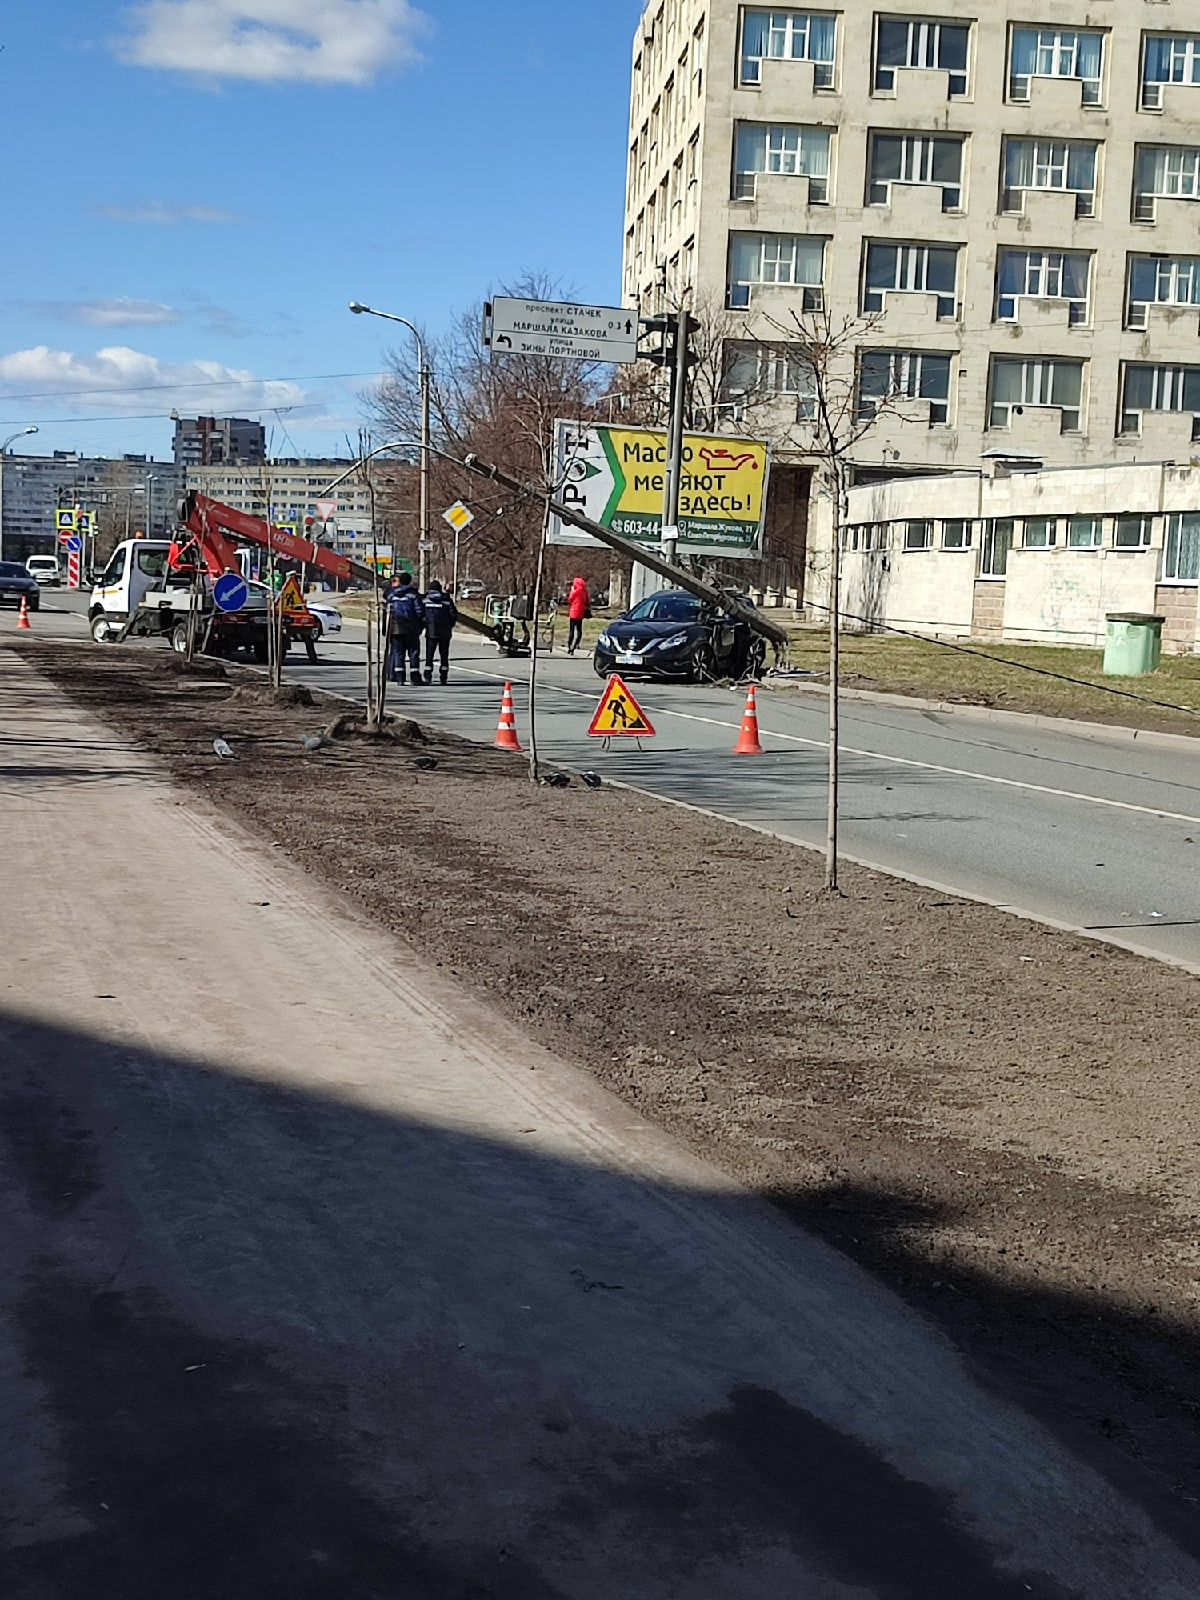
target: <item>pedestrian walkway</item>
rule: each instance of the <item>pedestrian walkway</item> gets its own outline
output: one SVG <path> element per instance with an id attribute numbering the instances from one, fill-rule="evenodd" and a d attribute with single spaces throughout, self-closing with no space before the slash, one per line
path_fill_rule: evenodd
<path id="1" fill-rule="evenodd" d="M 313 884 L 282 855 L 177 788 L 144 756 L 76 709 L 26 661 L 0 647 L 0 807 L 5 855 L 5 930 L 0 952 L 0 1085 L 13 1161 L 0 1169 L 0 1413 L 16 1421 L 0 1484 L 14 1536 L 0 1553 L 0 1590 L 10 1600 L 60 1593 L 147 1600 L 152 1596 L 505 1597 L 518 1600 L 811 1600 L 1024 1600 L 1024 1596 L 1195 1600 L 1200 1571 L 1132 1504 L 1031 1420 L 997 1400 L 926 1326 L 835 1253 L 804 1236 Z"/>

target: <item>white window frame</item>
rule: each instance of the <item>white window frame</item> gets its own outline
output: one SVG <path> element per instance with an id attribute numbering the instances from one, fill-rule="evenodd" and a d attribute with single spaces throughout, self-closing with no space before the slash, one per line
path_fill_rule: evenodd
<path id="1" fill-rule="evenodd" d="M 958 552 L 972 549 L 974 542 L 974 520 L 970 518 L 948 518 L 941 521 L 941 549 Z M 950 539 L 950 531 L 952 527 L 961 530 L 961 537 L 953 543 Z"/>
<path id="2" fill-rule="evenodd" d="M 966 139 L 963 135 L 905 133 L 892 130 L 878 130 L 871 135 L 868 167 L 868 204 L 893 205 L 892 188 L 894 184 L 937 188 L 941 190 L 943 211 L 957 212 L 963 208 L 963 176 Z M 901 173 L 897 179 L 877 179 L 874 175 L 875 154 L 880 138 L 901 140 Z M 936 158 L 936 148 L 939 143 L 955 143 L 960 157 L 957 182 L 946 183 L 934 178 L 933 171 Z"/>
<path id="3" fill-rule="evenodd" d="M 1021 301 L 1025 299 L 1060 300 L 1068 305 L 1068 320 L 1071 325 L 1082 325 L 1089 322 L 1092 280 L 1092 254 L 1084 251 L 1031 249 L 1002 247 L 997 265 L 997 287 L 996 320 L 1017 323 L 1021 317 Z M 1069 257 L 1079 257 L 1087 262 L 1088 294 L 1082 299 L 1066 295 L 1062 292 L 1065 264 Z M 1011 294 L 1003 294 L 999 287 L 1004 258 L 1024 256 L 1025 260 L 1025 287 Z M 1013 300 L 1013 309 L 1006 311 L 1005 305 L 1008 300 Z"/>
<path id="4" fill-rule="evenodd" d="M 906 552 L 930 551 L 933 547 L 933 536 L 934 524 L 932 519 L 907 519 L 903 525 L 904 531 L 901 549 Z"/>
<path id="5" fill-rule="evenodd" d="M 760 241 L 758 275 L 748 279 L 734 281 L 732 277 L 732 258 L 735 236 L 731 235 L 729 247 L 730 252 L 729 305 L 731 309 L 746 309 L 757 289 L 795 288 L 802 290 L 802 310 L 819 312 L 824 306 L 823 286 L 828 240 L 820 236 L 752 232 L 747 234 L 736 234 L 737 238 L 753 237 Z M 817 244 L 821 246 L 820 275 L 816 282 L 797 277 L 801 255 L 800 246 Z M 790 271 L 784 272 L 790 255 Z"/>
<path id="6" fill-rule="evenodd" d="M 1129 258 L 1126 327 L 1143 330 L 1149 325 L 1149 306 L 1156 305 L 1200 309 L 1200 256 L 1145 256 L 1134 254 Z M 1149 260 L 1155 264 L 1155 297 L 1151 300 L 1138 300 L 1133 298 L 1133 277 L 1135 264 L 1140 260 Z"/>
<path id="7" fill-rule="evenodd" d="M 1162 199 L 1200 201 L 1200 146 L 1158 146 L 1138 145 L 1135 151 L 1133 214 L 1135 222 L 1156 222 L 1158 201 Z M 1160 153 L 1164 156 L 1164 173 L 1153 177 L 1154 187 L 1140 187 L 1144 153 Z"/>
<path id="8" fill-rule="evenodd" d="M 828 61 L 815 59 L 810 53 L 813 19 L 827 20 L 832 13 L 807 10 L 774 9 L 769 7 L 751 6 L 743 12 L 740 58 L 740 82 L 744 85 L 756 86 L 760 84 L 762 62 L 766 60 L 797 61 L 811 61 L 814 68 L 814 87 L 818 89 L 834 89 L 835 73 L 840 16 L 834 15 L 834 56 Z M 766 56 L 748 56 L 745 51 L 745 26 L 751 15 L 765 13 L 771 16 L 768 31 L 768 52 Z M 771 47 L 777 39 L 782 47 L 777 51 Z M 799 40 L 802 47 L 798 50 L 794 47 Z"/>
<path id="9" fill-rule="evenodd" d="M 1181 512 L 1167 515 L 1166 522 L 1161 567 L 1161 584 L 1175 586 L 1196 586 L 1200 581 L 1200 512 Z M 1184 518 L 1194 519 L 1197 526 L 1187 532 L 1195 534 L 1196 571 L 1180 571 L 1185 551 L 1184 536 Z M 1193 563 L 1185 563 L 1189 568 Z"/>
<path id="10" fill-rule="evenodd" d="M 798 347 L 780 343 L 762 343 L 749 340 L 732 340 L 726 346 L 726 361 L 722 392 L 727 402 L 736 405 L 749 395 L 751 400 L 796 399 L 797 421 L 813 421 L 816 415 L 816 382 L 814 370 L 802 357 Z M 755 367 L 752 391 L 728 392 L 727 383 L 734 366 L 728 359 L 728 353 L 744 360 L 753 357 Z"/>
<path id="11" fill-rule="evenodd" d="M 1141 102 L 1142 110 L 1162 111 L 1164 107 L 1164 89 L 1169 85 L 1184 87 L 1200 85 L 1200 37 L 1192 35 L 1173 35 L 1162 33 L 1147 34 L 1143 44 Z M 1171 77 L 1151 81 L 1147 75 L 1149 53 L 1152 43 L 1168 40 L 1171 63 Z"/>
<path id="12" fill-rule="evenodd" d="M 1060 410 L 1062 432 L 1076 432 L 1082 429 L 1084 396 L 1084 362 L 1072 358 L 1046 357 L 994 356 L 989 377 L 988 427 L 1003 428 L 1011 426 L 1012 413 L 1017 410 L 1032 409 Z M 995 401 L 994 390 L 997 369 L 1000 363 L 1022 367 L 1021 398 L 1010 401 Z M 1077 406 L 1063 406 L 1052 399 L 1057 369 L 1061 367 L 1079 370 L 1080 383 L 1079 402 Z M 995 420 L 1001 408 L 1006 414 L 1003 420 Z"/>
<path id="13" fill-rule="evenodd" d="M 986 518 L 981 529 L 977 575 L 980 579 L 988 581 L 1005 581 L 1007 574 L 1007 562 L 1015 541 L 1016 521 L 1012 518 Z M 996 538 L 999 529 L 1007 529 L 1007 540 Z"/>
<path id="14" fill-rule="evenodd" d="M 1066 530 L 1065 547 L 1070 550 L 1088 552 L 1102 548 L 1104 540 L 1103 518 L 1099 515 L 1087 514 L 1079 514 L 1066 517 Z M 1083 533 L 1086 523 L 1089 536 L 1084 540 L 1078 536 Z"/>
<path id="15" fill-rule="evenodd" d="M 1082 86 L 1082 105 L 1097 108 L 1102 104 L 1107 37 L 1104 30 L 1096 28 L 1066 29 L 1033 25 L 1022 22 L 1011 27 L 1009 46 L 1009 101 L 1026 104 L 1031 98 L 1031 83 L 1034 78 L 1062 78 L 1079 81 Z M 1079 71 L 1079 46 L 1081 35 L 1099 35 L 1101 43 L 1101 69 L 1098 78 L 1084 78 Z M 1036 63 L 1032 72 L 1024 74 L 1015 73 L 1012 64 L 1018 33 L 1033 33 L 1036 37 Z"/>
<path id="16" fill-rule="evenodd" d="M 938 319 L 953 320 L 959 315 L 958 290 L 961 268 L 961 247 L 953 245 L 935 245 L 885 240 L 867 240 L 864 255 L 864 276 L 863 309 L 869 313 L 885 310 L 888 297 L 894 294 L 931 294 L 938 300 Z M 930 252 L 936 249 L 953 250 L 955 257 L 955 285 L 953 295 L 928 287 Z M 876 248 L 896 250 L 895 284 L 869 287 L 865 282 L 872 251 Z M 943 309 L 948 300 L 951 307 L 947 310 Z M 871 304 L 877 297 L 879 304 Z"/>
<path id="17" fill-rule="evenodd" d="M 895 74 L 900 70 L 946 71 L 949 78 L 949 93 L 951 98 L 964 98 L 968 92 L 971 54 L 971 24 L 967 21 L 944 21 L 903 17 L 884 13 L 876 16 L 875 47 L 874 92 L 895 93 Z M 879 61 L 879 25 L 884 22 L 907 24 L 908 32 L 907 59 L 904 63 L 884 64 Z M 942 67 L 940 61 L 943 28 L 967 33 L 967 67 L 961 70 Z"/>
<path id="18" fill-rule="evenodd" d="M 856 411 L 860 419 L 876 415 L 881 405 L 893 400 L 909 401 L 928 404 L 930 426 L 946 425 L 949 421 L 953 372 L 953 358 L 950 353 L 895 349 L 881 349 L 877 347 L 860 352 L 859 383 Z M 866 356 L 888 356 L 889 366 L 889 386 L 885 397 L 864 396 L 861 387 L 862 361 Z M 947 362 L 947 384 L 945 396 L 930 397 L 922 394 L 926 358 Z"/>
<path id="19" fill-rule="evenodd" d="M 735 200 L 754 200 L 757 196 L 757 179 L 759 175 L 807 176 L 809 204 L 828 204 L 833 155 L 833 135 L 831 129 L 812 125 L 739 123 L 735 133 L 735 168 L 733 196 Z M 765 133 L 765 165 L 761 167 L 740 167 L 742 127 L 761 127 Z M 823 141 L 826 171 L 824 176 L 807 175 L 803 169 L 809 164 L 805 150 L 805 141 L 811 141 L 815 150 Z"/>
<path id="20" fill-rule="evenodd" d="M 1057 547 L 1058 518 L 1052 516 L 1026 517 L 1022 523 L 1022 549 L 1049 549 Z"/>
<path id="21" fill-rule="evenodd" d="M 1148 513 L 1139 514 L 1127 513 L 1118 515 L 1114 518 L 1113 535 L 1113 548 L 1117 550 L 1134 551 L 1148 549 L 1152 545 L 1154 526 L 1154 516 Z M 1122 539 L 1123 525 L 1126 533 L 1137 531 L 1135 540 Z M 1137 524 L 1136 531 L 1131 525 Z"/>
<path id="22" fill-rule="evenodd" d="M 1001 183 L 1007 179 L 1008 148 L 1012 145 L 1032 145 L 1033 182 L 1019 186 L 1004 186 L 1002 207 L 1005 212 L 1023 211 L 1025 194 L 1031 192 L 1070 193 L 1075 195 L 1076 217 L 1081 218 L 1094 217 L 1096 210 L 1096 200 L 1099 189 L 1099 141 L 1045 139 L 1021 135 L 1005 139 L 1002 151 Z M 1071 149 L 1075 145 L 1089 147 L 1093 154 L 1092 188 L 1088 189 L 1071 188 L 1068 183 Z M 1013 204 L 1013 197 L 1020 195 L 1020 205 Z"/>
<path id="23" fill-rule="evenodd" d="M 1121 374 L 1121 394 L 1120 433 L 1124 435 L 1140 435 L 1145 413 L 1165 413 L 1192 416 L 1192 440 L 1200 440 L 1200 407 L 1193 409 L 1184 404 L 1188 375 L 1200 369 L 1191 364 L 1173 364 L 1135 361 L 1126 363 Z M 1132 407 L 1127 399 L 1127 388 L 1131 372 L 1142 367 L 1149 367 L 1153 373 L 1151 402 L 1148 406 Z"/>

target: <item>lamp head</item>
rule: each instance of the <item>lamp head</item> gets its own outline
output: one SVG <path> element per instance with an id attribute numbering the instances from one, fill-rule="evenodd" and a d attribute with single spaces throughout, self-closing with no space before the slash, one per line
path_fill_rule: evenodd
<path id="1" fill-rule="evenodd" d="M 355 314 L 361 314 L 365 312 L 369 309 L 365 304 L 357 301 L 351 301 L 349 304 L 349 310 Z"/>

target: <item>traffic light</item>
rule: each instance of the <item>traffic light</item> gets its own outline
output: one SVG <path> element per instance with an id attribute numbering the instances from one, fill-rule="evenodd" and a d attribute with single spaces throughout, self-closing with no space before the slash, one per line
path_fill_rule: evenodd
<path id="1" fill-rule="evenodd" d="M 701 323 L 689 313 L 672 314 L 668 313 L 640 319 L 641 333 L 639 338 L 646 338 L 650 341 L 645 349 L 639 347 L 639 358 L 660 366 L 672 369 L 677 368 L 677 343 L 682 322 L 687 345 L 685 358 L 688 369 L 700 359 L 691 346 L 692 336 L 700 330 Z"/>

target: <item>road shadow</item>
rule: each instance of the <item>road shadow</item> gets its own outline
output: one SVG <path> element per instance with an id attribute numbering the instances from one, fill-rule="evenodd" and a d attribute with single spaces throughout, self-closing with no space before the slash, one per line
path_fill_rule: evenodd
<path id="1" fill-rule="evenodd" d="M 1178 1563 L 1104 1487 L 1114 1482 L 1181 1546 L 1200 1551 L 1195 1522 L 1183 1527 L 1157 1462 L 1085 1442 L 1062 1402 L 1069 1373 L 1042 1372 L 1041 1414 L 1066 1451 L 988 1397 L 971 1367 L 847 1263 L 785 1222 L 780 1211 L 860 1255 L 909 1292 L 901 1240 L 921 1215 L 900 1197 L 875 1196 L 866 1238 L 843 1240 L 830 1218 L 861 1201 L 851 1190 L 780 1191 L 774 1211 L 755 1197 L 644 1180 L 626 1170 L 533 1149 L 516 1126 L 507 1137 L 385 1114 L 367 1104 L 256 1080 L 230 1064 L 174 1058 L 0 1013 L 6 1231 L 0 1253 L 11 1298 L 0 1336 L 0 1401 L 15 1426 L 5 1460 L 0 1588 L 7 1600 L 559 1600 L 793 1600 L 1027 1600 L 1116 1600 L 1134 1589 L 1099 1585 L 1095 1564 L 1110 1539 L 1160 1596 Z M 1104 1305 L 964 1278 L 958 1290 L 1013 1326 L 1057 1318 L 1121 1346 L 1154 1346 L 1165 1330 Z M 989 1363 L 983 1382 L 1011 1394 L 1010 1374 Z M 1019 1554 L 1002 1564 L 992 1541 L 1005 1536 Z"/>

